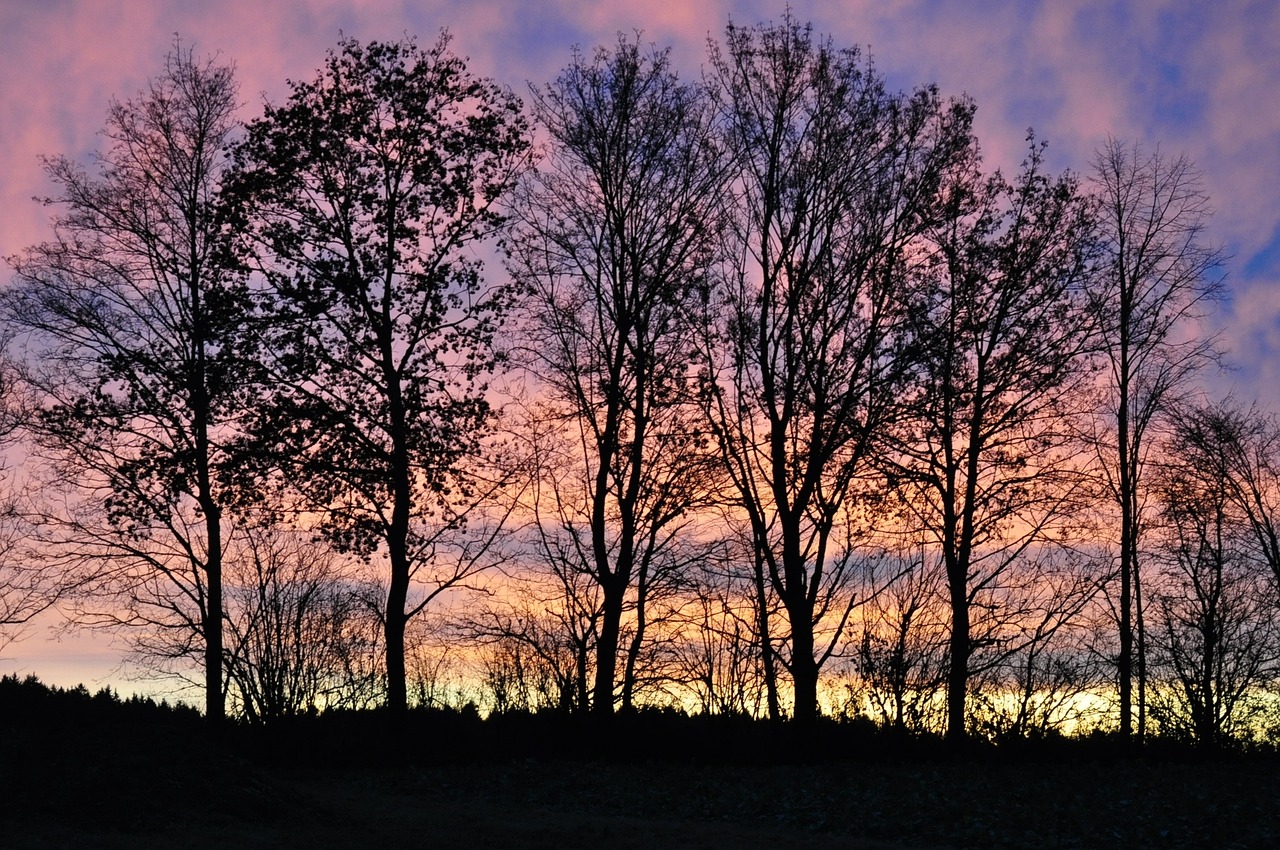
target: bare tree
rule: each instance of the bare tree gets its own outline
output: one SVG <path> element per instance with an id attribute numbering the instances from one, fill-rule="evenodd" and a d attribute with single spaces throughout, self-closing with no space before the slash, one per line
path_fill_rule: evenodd
<path id="1" fill-rule="evenodd" d="M 34 537 L 29 521 L 23 514 L 16 498 L 7 494 L 0 506 L 0 653 L 10 644 L 26 636 L 33 621 L 53 606 L 69 589 L 61 576 L 29 549 L 28 545 Z"/>
<path id="2" fill-rule="evenodd" d="M 913 418 L 903 424 L 895 468 L 907 486 L 904 508 L 927 535 L 946 579 L 951 617 L 947 733 L 952 739 L 965 736 L 968 681 L 979 660 L 974 651 L 1000 640 L 999 631 L 1023 616 L 1015 587 L 1037 584 L 1025 578 L 1051 555 L 1041 547 L 1059 540 L 1082 479 L 1073 461 L 1071 421 L 1088 377 L 1087 356 L 1094 341 L 1091 315 L 1084 309 L 1083 286 L 1089 272 L 1092 223 L 1089 206 L 1070 177 L 1052 178 L 1042 173 L 1042 146 L 1033 146 L 1016 182 L 961 174 L 952 189 L 957 204 L 967 212 L 936 228 L 930 263 L 922 268 L 912 315 L 920 350 Z"/>
<path id="3" fill-rule="evenodd" d="M 504 634 L 482 645 L 482 685 L 485 701 L 490 712 L 499 714 L 515 711 L 531 711 L 556 706 L 557 687 L 555 672 L 536 651 L 514 634 Z"/>
<path id="4" fill-rule="evenodd" d="M 938 571 L 928 567 L 922 552 L 914 557 L 907 555 L 908 562 L 886 589 L 861 607 L 856 663 L 861 686 L 859 695 L 866 708 L 886 727 L 923 732 L 941 728 L 939 702 L 946 683 L 947 657 L 947 611 L 944 583 Z"/>
<path id="5" fill-rule="evenodd" d="M 515 231 L 508 245 L 508 269 L 525 291 L 522 358 L 539 383 L 543 397 L 536 415 L 545 423 L 556 423 L 565 448 L 544 471 L 556 479 L 547 489 L 552 513 L 537 518 L 556 539 L 545 553 L 556 567 L 580 571 L 600 588 L 599 633 L 595 643 L 593 709 L 611 714 L 617 701 L 621 655 L 621 707 L 633 707 L 638 665 L 650 629 L 653 600 L 680 572 L 689 558 L 680 540 L 688 512 L 706 497 L 705 435 L 693 398 L 693 324 L 712 284 L 718 246 L 717 201 L 724 188 L 724 159 L 712 132 L 708 102 L 696 87 L 678 82 L 665 52 L 643 50 L 637 41 L 620 37 L 613 50 L 599 49 L 590 59 L 578 54 L 552 85 L 533 89 L 535 115 L 551 137 L 543 163 L 514 196 Z"/>
<path id="6" fill-rule="evenodd" d="M 1166 690 L 1154 694 L 1151 709 L 1163 727 L 1213 746 L 1247 727 L 1252 709 L 1257 710 L 1256 691 L 1274 680 L 1280 660 L 1280 635 L 1275 626 L 1275 604 L 1266 557 L 1237 496 L 1239 491 L 1232 483 L 1241 433 L 1233 427 L 1244 422 L 1222 408 L 1200 408 L 1180 416 L 1173 435 L 1163 448 L 1167 459 L 1160 467 L 1157 483 L 1161 506 L 1161 583 L 1155 587 L 1152 642 L 1154 667 L 1169 678 Z"/>
<path id="7" fill-rule="evenodd" d="M 974 696 L 966 724 L 990 735 L 1021 737 L 1040 735 L 1086 718 L 1083 697 L 1098 686 L 1099 661 L 1089 644 L 1096 624 L 1088 615 L 1101 587 L 1094 558 L 1075 549 L 1054 547 L 1014 565 L 1002 579 L 998 592 L 980 596 L 971 626 L 970 691 Z"/>
<path id="8" fill-rule="evenodd" d="M 496 588 L 489 603 L 467 614 L 461 629 L 470 642 L 490 653 L 490 660 L 503 664 L 519 658 L 525 671 L 536 683 L 529 694 L 530 707 L 552 706 L 566 713 L 585 714 L 591 707 L 591 674 L 600 615 L 599 588 L 579 571 L 552 566 L 552 575 L 545 580 L 526 571 Z"/>
<path id="9" fill-rule="evenodd" d="M 34 536 L 29 517 L 25 516 L 12 470 L 0 466 L 0 473 L 6 473 L 0 498 L 0 651 L 26 635 L 33 620 L 54 605 L 62 593 L 70 589 L 60 575 L 46 568 L 37 552 L 31 550 L 29 544 Z M 18 371 L 7 360 L 0 360 L 0 446 L 13 445 L 18 430 L 26 417 Z"/>
<path id="10" fill-rule="evenodd" d="M 236 89 L 231 68 L 195 59 L 191 50 L 176 43 L 161 72 L 137 98 L 111 103 L 103 134 L 107 142 L 94 174 L 64 156 L 46 160 L 46 171 L 60 193 L 45 202 L 61 210 L 53 219 L 54 238 L 8 260 L 18 276 L 3 298 L 4 320 L 28 342 L 24 375 L 40 407 L 30 426 L 38 456 L 50 462 L 50 489 L 70 501 L 65 511 L 47 505 L 44 529 L 50 557 L 112 600 L 99 622 L 149 626 L 183 636 L 150 647 L 165 654 L 181 646 L 203 658 L 206 715 L 214 722 L 223 717 L 222 554 L 224 493 L 217 474 L 226 457 L 220 439 L 231 417 L 232 369 L 222 351 L 222 335 L 235 309 L 222 296 L 226 273 L 219 259 L 220 231 L 213 210 L 224 166 L 224 151 L 235 130 Z"/>
<path id="11" fill-rule="evenodd" d="M 1221 295 L 1223 252 L 1203 241 L 1211 210 L 1198 173 L 1186 158 L 1168 158 L 1158 148 L 1151 152 L 1110 139 L 1094 158 L 1093 189 L 1100 202 L 1100 228 L 1107 259 L 1092 283 L 1091 299 L 1101 324 L 1103 348 L 1108 364 L 1097 442 L 1100 469 L 1110 497 L 1119 511 L 1118 679 L 1121 733 L 1133 733 L 1134 679 L 1138 678 L 1138 734 L 1145 733 L 1145 657 L 1141 594 L 1142 539 L 1150 504 L 1144 477 L 1151 461 L 1154 434 L 1164 413 L 1181 401 L 1196 371 L 1215 358 L 1214 339 L 1198 335 L 1196 325 L 1205 304 Z"/>
<path id="12" fill-rule="evenodd" d="M 226 561 L 227 641 L 227 672 L 233 704 L 251 722 L 266 722 L 334 707 L 361 707 L 373 703 L 384 687 L 377 656 L 381 651 L 380 624 L 367 582 L 328 547 L 313 539 L 310 532 L 273 527 L 249 527 L 229 542 Z"/>
<path id="13" fill-rule="evenodd" d="M 1266 414 L 1255 406 L 1245 407 L 1231 400 L 1199 406 L 1174 413 L 1176 444 L 1181 452 L 1214 458 L 1219 468 L 1221 485 L 1224 493 L 1246 524 L 1253 549 L 1271 574 L 1276 600 L 1280 605 L 1280 422 L 1274 414 Z"/>
<path id="14" fill-rule="evenodd" d="M 741 548 L 731 536 L 707 550 L 682 590 L 680 606 L 675 619 L 671 661 L 672 675 L 684 693 L 691 695 L 703 713 L 757 717 L 770 701 L 760 642 L 758 607 L 751 572 L 735 568 L 742 559 Z M 748 543 L 745 556 L 750 561 L 752 549 Z M 770 715 L 776 717 L 776 690 L 773 694 L 774 713 Z"/>
<path id="15" fill-rule="evenodd" d="M 897 410 L 896 397 L 907 377 L 904 286 L 912 241 L 946 214 L 937 192 L 945 173 L 969 153 L 972 106 L 966 102 L 944 102 L 933 87 L 905 95 L 887 93 L 882 79 L 856 49 L 838 49 L 788 16 L 778 26 L 728 27 L 723 47 L 712 45 L 710 78 L 718 99 L 720 128 L 736 162 L 735 185 L 728 195 L 732 227 L 727 254 L 735 260 L 723 296 L 713 303 L 706 404 L 737 505 L 750 519 L 763 604 L 765 584 L 786 611 L 785 650 L 777 656 L 791 673 L 796 721 L 810 723 L 816 714 L 819 669 L 835 650 L 854 599 L 848 585 L 862 564 L 858 492 L 877 483 L 864 481 L 877 440 Z M 771 664 L 775 643 L 767 605 L 761 604 L 761 647 Z"/>

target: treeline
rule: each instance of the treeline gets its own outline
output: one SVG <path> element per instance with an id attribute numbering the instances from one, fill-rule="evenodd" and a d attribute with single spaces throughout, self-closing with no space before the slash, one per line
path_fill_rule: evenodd
<path id="1" fill-rule="evenodd" d="M 15 626 L 55 602 L 78 623 L 119 630 L 149 668 L 203 688 L 206 714 L 264 721 L 317 710 L 478 700 L 491 710 L 548 709 L 605 715 L 649 705 L 813 723 L 823 713 L 868 717 L 889 728 L 1003 736 L 1098 728 L 1215 742 L 1276 729 L 1280 586 L 1280 424 L 1256 407 L 1202 397 L 1198 378 L 1223 356 L 1199 322 L 1222 288 L 1224 254 L 1205 239 L 1210 203 L 1190 162 L 1111 139 L 1079 173 L 1052 174 L 1034 136 L 1016 174 L 987 167 L 973 129 L 974 103 L 927 86 L 895 93 L 860 50 L 841 47 L 788 16 L 780 24 L 729 25 L 698 76 L 679 77 L 666 52 L 632 37 L 572 58 L 554 82 L 531 87 L 527 105 L 501 84 L 474 76 L 448 44 L 339 42 L 311 81 L 291 82 L 288 100 L 241 124 L 233 71 L 178 44 L 146 91 L 111 105 L 95 163 L 50 158 L 52 238 L 15 256 L 0 308 L 9 338 L 6 429 L 27 459 L 8 508 L 2 621 Z"/>

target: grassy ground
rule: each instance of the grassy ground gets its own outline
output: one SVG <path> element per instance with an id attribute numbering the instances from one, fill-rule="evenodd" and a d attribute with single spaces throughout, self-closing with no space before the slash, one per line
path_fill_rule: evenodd
<path id="1" fill-rule="evenodd" d="M 80 776 L 43 776 L 8 798 L 0 847 L 304 847 L 687 848 L 916 847 L 1005 848 L 1267 848 L 1280 846 L 1280 800 L 1274 768 L 1258 765 L 1177 765 L 1140 763 L 1062 766 L 977 764 L 706 767 L 531 762 L 447 767 L 314 769 L 230 765 L 212 786 L 186 778 L 191 763 L 144 768 L 136 761 L 124 766 L 62 765 Z"/>
<path id="2" fill-rule="evenodd" d="M 434 760 L 421 754 L 449 748 L 431 724 L 413 728 L 405 748 L 416 754 L 390 764 L 352 758 L 353 728 L 313 739 L 295 735 L 290 746 L 266 753 L 260 737 L 233 733 L 213 743 L 197 718 L 136 709 L 99 711 L 87 702 L 74 712 L 51 704 L 15 710 L 0 700 L 0 847 L 102 848 L 221 847 L 526 848 L 863 848 L 867 850 L 910 848 L 1280 848 L 1280 765 L 1273 756 L 1200 759 L 1189 753 L 1151 752 L 1121 756 L 1081 747 L 1011 756 L 988 753 L 961 758 L 915 753 L 899 759 L 881 752 L 869 761 L 841 757 L 820 763 L 732 762 L 647 757 L 641 747 L 624 761 L 608 761 L 578 752 L 568 756 Z"/>

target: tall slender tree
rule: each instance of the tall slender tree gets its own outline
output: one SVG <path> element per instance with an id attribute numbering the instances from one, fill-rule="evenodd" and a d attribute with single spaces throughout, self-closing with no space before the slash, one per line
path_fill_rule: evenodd
<path id="1" fill-rule="evenodd" d="M 1091 266 L 1092 221 L 1089 205 L 1070 177 L 1054 179 L 1043 173 L 1041 145 L 1033 147 L 1015 183 L 998 174 L 985 180 L 965 177 L 953 188 L 958 203 L 967 212 L 936 229 L 931 261 L 922 267 L 911 316 L 920 353 L 912 417 L 901 430 L 897 471 L 909 485 L 906 508 L 929 537 L 946 577 L 951 616 L 949 655 L 947 735 L 955 740 L 966 735 L 966 701 L 975 649 L 993 635 L 975 633 L 974 611 L 1001 605 L 1000 595 L 1019 563 L 1037 561 L 1037 547 L 1054 537 L 1081 478 L 1072 462 L 1072 407 L 1089 375 L 1086 358 L 1094 341 L 1091 316 L 1085 308 L 1084 285 Z"/>
<path id="2" fill-rule="evenodd" d="M 45 516 L 50 555 L 110 600 L 107 609 L 95 609 L 95 622 L 143 627 L 143 644 L 161 654 L 202 655 L 206 714 L 214 722 L 224 715 L 222 565 L 225 499 L 217 471 L 226 458 L 220 438 L 231 416 L 232 375 L 221 342 L 230 318 L 215 210 L 226 149 L 236 129 L 237 92 L 231 67 L 195 59 L 192 50 L 176 43 L 162 70 L 136 98 L 111 103 L 103 133 L 107 145 L 91 171 L 62 156 L 44 163 L 58 194 L 45 202 L 56 209 L 53 238 L 8 260 L 18 276 L 3 298 L 4 316 L 10 327 L 26 335 L 29 357 L 24 373 L 40 410 L 29 427 L 56 480 L 51 485 L 70 492 L 71 508 Z M 181 637 L 151 640 L 167 632 Z"/>
<path id="3" fill-rule="evenodd" d="M 1119 636 L 1117 668 L 1121 733 L 1134 733 L 1134 679 L 1138 681 L 1138 734 L 1145 733 L 1145 632 L 1141 609 L 1141 544 L 1149 502 L 1144 476 L 1151 461 L 1154 434 L 1164 414 L 1182 399 L 1197 371 L 1215 359 L 1215 342 L 1196 327 L 1206 305 L 1221 295 L 1223 251 L 1204 242 L 1211 207 L 1199 175 L 1187 159 L 1166 157 L 1158 148 L 1151 152 L 1112 139 L 1094 156 L 1093 189 L 1100 202 L 1100 225 L 1107 260 L 1093 281 L 1091 298 L 1099 318 L 1108 369 L 1097 440 L 1099 466 L 1108 492 L 1119 513 L 1119 596 L 1116 604 Z"/>
<path id="4" fill-rule="evenodd" d="M 1257 504 L 1240 498 L 1247 491 L 1240 450 L 1260 434 L 1253 429 L 1262 423 L 1224 405 L 1179 410 L 1152 477 L 1160 511 L 1151 561 L 1160 568 L 1149 588 L 1151 607 L 1151 658 L 1155 684 L 1150 711 L 1163 729 L 1187 735 L 1203 746 L 1217 746 L 1256 720 L 1264 709 L 1257 695 L 1276 680 L 1280 655 L 1267 537 L 1259 534 L 1250 511 Z"/>
<path id="5" fill-rule="evenodd" d="M 804 724 L 816 718 L 819 669 L 835 650 L 853 599 L 848 583 L 859 566 L 858 523 L 852 510 L 878 440 L 897 411 L 897 397 L 911 370 L 906 356 L 905 285 L 915 239 L 949 213 L 938 194 L 946 173 L 970 154 L 972 106 L 966 101 L 945 102 L 933 87 L 894 95 L 857 49 L 839 49 L 787 15 L 781 24 L 747 28 L 729 25 L 724 45 L 712 47 L 710 78 L 718 99 L 719 125 L 736 164 L 733 190 L 725 194 L 731 219 L 727 255 L 736 259 L 722 296 L 715 303 L 705 402 L 736 499 L 749 519 L 755 551 L 762 651 L 768 672 L 775 658 L 787 665 L 794 689 L 794 719 Z M 787 617 L 779 654 L 766 593 L 779 601 Z"/>
<path id="6" fill-rule="evenodd" d="M 476 553 L 492 537 L 493 527 L 447 551 L 446 538 L 461 528 L 484 495 L 502 484 L 466 474 L 492 421 L 484 380 L 495 364 L 494 335 L 509 303 L 499 288 L 486 287 L 470 248 L 494 234 L 504 220 L 496 204 L 528 159 L 527 127 L 518 100 L 503 87 L 470 74 L 444 34 L 426 50 L 410 39 L 394 43 L 341 41 L 312 82 L 293 82 L 288 100 L 248 126 L 245 141 L 235 149 L 228 208 L 245 265 L 254 271 L 255 320 L 246 324 L 240 343 L 270 375 L 247 426 L 259 463 L 244 468 L 286 481 L 300 496 L 303 509 L 320 514 L 322 530 L 338 545 L 367 556 L 381 551 L 388 563 L 384 624 L 388 705 L 397 714 L 406 709 L 405 624 L 439 594 L 458 585 L 480 566 Z"/>
<path id="7" fill-rule="evenodd" d="M 696 406 L 694 360 L 696 321 L 708 296 L 717 262 L 719 224 L 718 199 L 725 189 L 726 159 L 713 132 L 709 102 L 698 88 L 678 81 L 665 52 L 644 50 L 637 40 L 620 37 L 613 50 L 599 49 L 590 59 L 578 54 L 550 87 L 534 90 L 535 113 L 551 138 L 544 163 L 514 198 L 518 225 L 508 247 L 508 268 L 525 291 L 525 361 L 542 389 L 541 418 L 560 423 L 569 447 L 547 473 L 557 478 L 550 511 L 538 521 L 553 526 L 559 563 L 566 557 L 599 587 L 601 604 L 592 703 L 597 713 L 612 713 L 618 696 L 618 662 L 622 657 L 621 700 L 624 709 L 633 705 L 638 660 L 650 617 L 650 600 L 677 575 L 687 558 L 679 529 L 708 491 L 704 428 Z M 631 638 L 620 647 L 625 609 L 630 608 Z"/>

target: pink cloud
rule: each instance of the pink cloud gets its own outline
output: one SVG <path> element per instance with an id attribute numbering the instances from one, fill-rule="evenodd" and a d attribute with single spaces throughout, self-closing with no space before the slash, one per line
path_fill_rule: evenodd
<path id="1" fill-rule="evenodd" d="M 1107 133 L 1191 156 L 1203 171 L 1218 211 L 1209 235 L 1240 253 L 1230 278 L 1235 304 L 1217 318 L 1238 358 L 1251 364 L 1233 378 L 1241 395 L 1258 394 L 1280 409 L 1280 271 L 1243 272 L 1244 262 L 1280 232 L 1280 57 L 1280 7 L 1265 0 L 1226 0 L 1211 8 L 1176 0 L 1121 4 L 1108 0 L 999 0 L 979 5 L 959 0 L 839 1 L 793 0 L 794 16 L 833 36 L 837 44 L 866 46 L 895 89 L 936 81 L 947 95 L 970 94 L 978 103 L 978 129 L 989 164 L 1015 169 L 1025 152 L 1024 133 L 1029 125 L 1050 142 L 1051 163 L 1083 170 Z M 575 42 L 586 50 L 637 29 L 659 46 L 672 45 L 674 62 L 686 80 L 698 77 L 708 35 L 719 38 L 730 15 L 739 25 L 780 19 L 784 4 L 759 0 L 709 0 L 700 3 L 557 0 L 536 4 L 511 0 L 304 0 L 208 0 L 202 3 L 142 3 L 125 0 L 50 0 L 44 4 L 0 2 L 0 257 L 47 236 L 47 212 L 28 199 L 47 191 L 37 156 L 62 152 L 81 159 L 94 149 L 110 97 L 130 97 L 156 72 L 176 33 L 203 53 L 217 52 L 236 65 L 247 118 L 259 113 L 262 96 L 278 101 L 286 95 L 285 79 L 309 79 L 341 32 L 360 39 L 395 39 L 409 32 L 428 42 L 444 26 L 455 35 L 455 50 L 472 58 L 473 71 L 500 79 L 523 96 L 526 81 L 545 82 L 563 67 Z"/>

